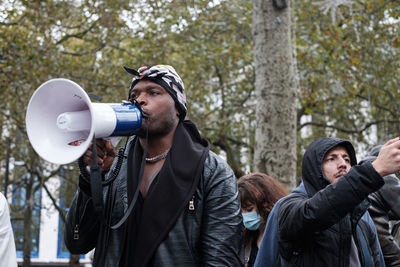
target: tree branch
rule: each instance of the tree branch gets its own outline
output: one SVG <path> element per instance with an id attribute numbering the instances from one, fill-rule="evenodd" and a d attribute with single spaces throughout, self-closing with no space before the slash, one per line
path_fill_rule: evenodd
<path id="1" fill-rule="evenodd" d="M 96 21 L 85 30 L 84 30 L 81 32 L 74 34 L 67 34 L 60 39 L 60 40 L 56 42 L 56 45 L 58 45 L 62 43 L 70 38 L 76 38 L 80 39 L 85 35 L 92 29 L 95 27 L 98 22 L 98 20 L 96 20 Z"/>
<path id="2" fill-rule="evenodd" d="M 298 128 L 299 130 L 306 126 L 315 126 L 319 127 L 328 128 L 334 129 L 340 131 L 344 133 L 353 134 L 359 134 L 363 132 L 370 127 L 374 125 L 378 125 L 378 124 L 386 122 L 391 123 L 399 123 L 400 121 L 398 120 L 378 120 L 365 124 L 362 128 L 358 129 L 350 129 L 339 127 L 333 125 L 329 125 L 325 123 L 313 122 L 307 122 L 300 125 L 299 126 Z"/>
<path id="3" fill-rule="evenodd" d="M 21 24 L 21 22 L 26 16 L 26 14 L 23 14 L 17 21 L 13 22 L 0 22 L 0 25 L 6 26 L 10 26 L 17 25 Z"/>
<path id="4" fill-rule="evenodd" d="M 66 220 L 65 212 L 57 203 L 57 202 L 56 198 L 52 195 L 45 183 L 43 183 L 42 186 L 45 190 L 52 202 L 54 207 L 56 208 L 60 215 L 63 222 L 64 224 Z"/>

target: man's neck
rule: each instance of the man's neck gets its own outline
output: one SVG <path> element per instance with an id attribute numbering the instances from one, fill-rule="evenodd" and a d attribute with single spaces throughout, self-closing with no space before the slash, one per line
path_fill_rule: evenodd
<path id="1" fill-rule="evenodd" d="M 147 148 L 146 164 L 143 175 L 143 180 L 140 189 L 142 196 L 146 197 L 151 184 L 155 176 L 162 167 L 165 161 L 165 158 L 163 158 L 154 162 L 148 162 L 147 158 L 153 158 L 161 155 L 167 151 L 171 148 L 176 127 L 169 133 L 165 136 L 148 138 L 147 143 Z M 140 143 L 143 149 L 146 144 L 146 138 L 139 138 Z"/>
<path id="2" fill-rule="evenodd" d="M 166 135 L 165 136 L 149 137 L 147 141 L 147 157 L 149 158 L 157 156 L 163 153 L 169 149 L 171 148 L 173 141 L 174 134 L 176 129 L 176 127 Z M 146 142 L 146 138 L 139 138 L 140 143 L 142 148 L 145 146 Z"/>

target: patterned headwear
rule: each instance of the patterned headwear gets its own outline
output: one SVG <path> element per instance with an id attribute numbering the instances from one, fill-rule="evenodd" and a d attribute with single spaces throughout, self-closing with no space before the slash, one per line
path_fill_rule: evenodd
<path id="1" fill-rule="evenodd" d="M 187 112 L 186 101 L 186 96 L 184 90 L 184 85 L 182 80 L 173 67 L 169 65 L 157 65 L 153 66 L 144 66 L 138 69 L 137 71 L 133 69 L 124 66 L 125 70 L 129 73 L 135 76 L 132 81 L 130 88 L 128 98 L 130 95 L 132 90 L 137 83 L 141 80 L 149 80 L 158 84 L 164 88 L 172 97 L 179 112 L 179 119 L 182 121 L 185 117 Z"/>

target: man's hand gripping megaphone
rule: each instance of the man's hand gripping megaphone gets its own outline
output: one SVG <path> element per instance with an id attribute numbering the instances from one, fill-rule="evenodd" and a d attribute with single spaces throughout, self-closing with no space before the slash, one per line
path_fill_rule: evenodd
<path id="1" fill-rule="evenodd" d="M 109 171 L 113 161 L 116 156 L 116 151 L 112 144 L 110 140 L 100 139 L 96 139 L 96 147 L 98 163 L 101 168 L 101 172 L 103 173 Z M 92 152 L 92 143 L 88 148 L 86 152 L 84 153 L 83 158 L 84 167 L 92 165 L 92 161 L 93 157 Z"/>

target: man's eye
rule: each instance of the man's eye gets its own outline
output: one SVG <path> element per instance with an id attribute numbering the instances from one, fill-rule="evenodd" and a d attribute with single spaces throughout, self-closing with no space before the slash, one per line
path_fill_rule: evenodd
<path id="1" fill-rule="evenodd" d="M 133 95 L 132 94 L 128 100 L 132 103 L 134 103 L 135 102 L 137 97 Z"/>
<path id="2" fill-rule="evenodd" d="M 250 211 L 254 210 L 254 206 L 248 206 L 244 208 L 246 212 L 252 212 Z"/>

